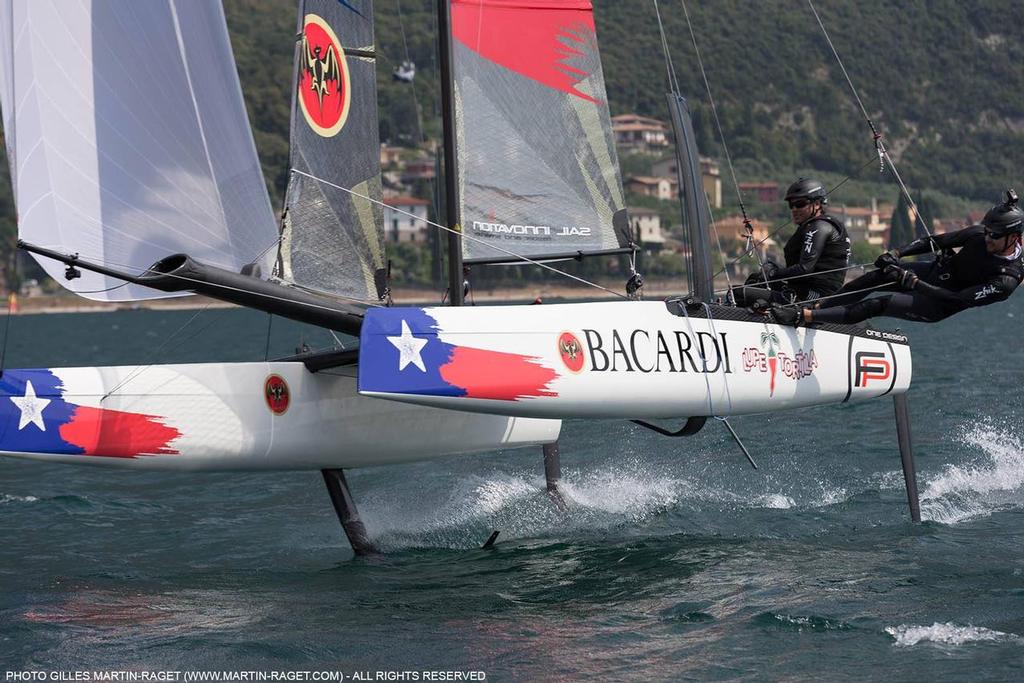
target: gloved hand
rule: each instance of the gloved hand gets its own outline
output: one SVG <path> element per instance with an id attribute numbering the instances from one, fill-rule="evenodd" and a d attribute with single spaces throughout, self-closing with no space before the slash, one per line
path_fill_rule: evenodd
<path id="1" fill-rule="evenodd" d="M 779 266 L 770 260 L 766 260 L 763 265 L 761 271 L 764 277 L 769 280 L 773 279 L 777 273 L 780 269 Z"/>
<path id="2" fill-rule="evenodd" d="M 895 249 L 890 249 L 879 256 L 874 262 L 875 268 L 884 269 L 888 266 L 892 266 L 899 267 L 899 252 Z"/>
<path id="3" fill-rule="evenodd" d="M 899 268 L 892 268 L 890 274 L 894 276 L 898 287 L 902 290 L 907 291 L 913 290 L 916 286 L 919 280 L 918 276 L 911 270 Z"/>

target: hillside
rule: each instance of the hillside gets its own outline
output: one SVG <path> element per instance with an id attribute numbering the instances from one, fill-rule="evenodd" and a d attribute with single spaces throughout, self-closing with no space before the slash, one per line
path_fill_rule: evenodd
<path id="1" fill-rule="evenodd" d="M 865 104 L 898 161 L 905 180 L 913 187 L 964 197 L 982 205 L 995 200 L 1006 185 L 1021 185 L 1022 171 L 1011 150 L 1023 149 L 1024 121 L 1024 26 L 1014 14 L 1019 5 L 1005 0 L 979 0 L 965 4 L 951 0 L 822 0 L 818 9 Z M 798 172 L 824 171 L 837 180 L 857 171 L 857 181 L 887 183 L 888 198 L 896 199 L 891 181 L 866 166 L 874 153 L 870 132 L 807 4 L 796 0 L 719 0 L 688 5 L 728 144 L 741 181 L 767 179 L 786 180 Z M 287 176 L 289 106 L 295 14 L 294 4 L 280 0 L 224 0 L 236 59 L 268 185 L 278 206 Z M 434 0 L 381 0 L 376 3 L 382 140 L 411 145 L 438 132 Z M 665 67 L 652 3 L 645 0 L 594 0 L 612 114 L 632 112 L 664 118 Z M 662 9 L 678 78 L 694 112 L 699 143 L 703 152 L 722 159 L 722 150 L 680 4 L 663 1 Z M 0 189 L 0 228 L 5 246 L 0 261 L 7 264 L 14 233 L 9 183 L 3 177 Z M 414 86 L 393 82 L 389 74 L 408 54 L 419 70 Z"/>

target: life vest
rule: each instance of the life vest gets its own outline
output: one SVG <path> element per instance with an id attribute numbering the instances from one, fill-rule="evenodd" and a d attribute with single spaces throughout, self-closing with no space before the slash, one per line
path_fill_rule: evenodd
<path id="1" fill-rule="evenodd" d="M 800 226 L 784 247 L 784 254 L 787 268 L 798 264 L 807 241 L 807 234 L 818 221 L 828 222 L 834 229 L 833 234 L 825 245 L 815 267 L 815 274 L 793 280 L 790 286 L 802 297 L 811 289 L 823 295 L 834 293 L 844 284 L 846 276 L 845 268 L 849 265 L 850 241 L 846 228 L 840 220 L 828 214 L 821 214 L 809 220 Z"/>
<path id="2" fill-rule="evenodd" d="M 940 268 L 939 281 L 934 284 L 947 289 L 958 290 L 987 283 L 998 277 L 1013 278 L 1019 284 L 1024 278 L 1024 255 L 1012 260 L 988 253 L 984 234 L 979 234 L 969 238 L 960 251 L 946 260 Z M 943 277 L 948 273 L 949 277 Z"/>

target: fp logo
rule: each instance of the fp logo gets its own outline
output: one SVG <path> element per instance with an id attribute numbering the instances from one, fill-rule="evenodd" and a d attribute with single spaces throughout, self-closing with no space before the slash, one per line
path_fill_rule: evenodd
<path id="1" fill-rule="evenodd" d="M 888 380 L 892 373 L 892 366 L 885 353 L 861 351 L 855 354 L 855 365 L 856 369 L 855 386 L 859 388 L 867 386 L 869 381 L 881 381 Z"/>

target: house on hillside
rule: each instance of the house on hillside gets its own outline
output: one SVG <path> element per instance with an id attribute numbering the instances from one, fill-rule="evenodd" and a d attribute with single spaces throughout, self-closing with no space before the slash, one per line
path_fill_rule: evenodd
<path id="1" fill-rule="evenodd" d="M 879 205 L 877 199 L 873 199 L 870 207 L 847 206 L 842 204 L 831 204 L 828 212 L 843 222 L 853 243 L 864 242 L 876 247 L 883 248 L 888 243 L 890 230 L 890 219 L 893 209 L 891 205 Z"/>
<path id="2" fill-rule="evenodd" d="M 627 178 L 624 184 L 625 190 L 629 193 L 666 200 L 678 198 L 678 183 L 674 178 L 641 176 L 632 176 Z"/>
<path id="3" fill-rule="evenodd" d="M 703 189 L 712 207 L 716 209 L 722 207 L 722 190 L 719 164 L 709 157 L 700 156 L 699 160 L 702 179 Z M 652 164 L 651 177 L 678 179 L 676 156 L 672 155 Z"/>
<path id="4" fill-rule="evenodd" d="M 628 207 L 627 209 L 634 236 L 645 249 L 658 250 L 664 246 L 666 239 L 662 231 L 659 212 L 642 207 Z"/>
<path id="5" fill-rule="evenodd" d="M 426 243 L 430 227 L 427 222 L 429 202 L 422 199 L 405 196 L 385 197 L 384 218 L 385 236 L 388 241 L 395 243 L 405 242 L 416 243 Z"/>
<path id="6" fill-rule="evenodd" d="M 431 155 L 427 155 L 417 159 L 411 160 L 406 163 L 401 175 L 401 182 L 406 185 L 412 185 L 421 180 L 432 181 L 436 178 L 435 158 Z"/>
<path id="7" fill-rule="evenodd" d="M 778 243 L 771 235 L 773 227 L 769 222 L 751 218 L 752 238 L 754 245 L 760 256 L 759 262 L 765 260 L 769 254 L 777 251 Z M 742 215 L 734 214 L 717 220 L 716 224 L 718 232 L 724 239 L 732 238 L 746 246 L 747 235 Z"/>
<path id="8" fill-rule="evenodd" d="M 612 117 L 612 129 L 616 145 L 625 150 L 637 152 L 645 152 L 660 151 L 669 145 L 668 132 L 666 124 L 659 120 L 632 114 L 626 114 Z"/>
<path id="9" fill-rule="evenodd" d="M 402 154 L 406 151 L 405 148 L 388 145 L 385 143 L 381 143 L 380 148 L 380 163 L 382 167 L 387 167 L 393 164 L 397 164 L 401 162 Z"/>
<path id="10" fill-rule="evenodd" d="M 781 197 L 779 189 L 779 184 L 776 182 L 749 182 L 745 183 L 738 183 L 738 187 L 743 196 L 746 200 L 764 203 L 773 203 L 779 201 Z"/>

